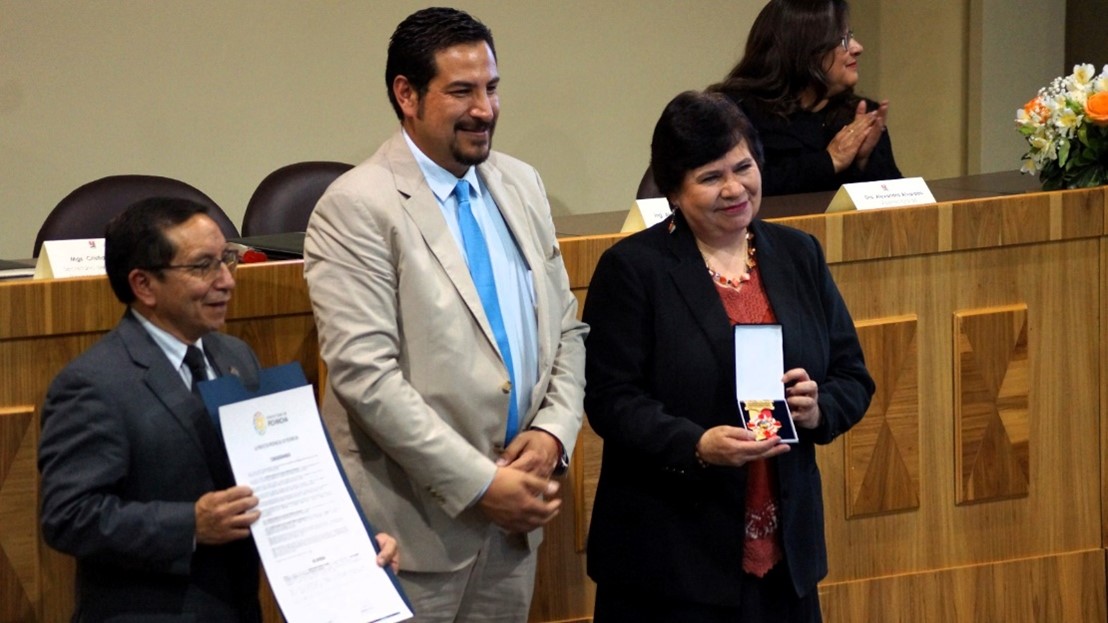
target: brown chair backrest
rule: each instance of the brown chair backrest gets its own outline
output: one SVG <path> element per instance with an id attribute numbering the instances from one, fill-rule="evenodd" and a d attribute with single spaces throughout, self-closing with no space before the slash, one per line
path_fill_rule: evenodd
<path id="1" fill-rule="evenodd" d="M 61 200 L 50 213 L 40 228 L 35 242 L 33 255 L 37 258 L 43 241 L 103 237 L 107 223 L 135 202 L 153 197 L 183 198 L 192 200 L 207 207 L 209 216 L 218 224 L 224 236 L 229 239 L 238 237 L 238 232 L 234 224 L 212 199 L 196 188 L 184 182 L 171 178 L 147 175 L 115 175 L 102 178 L 83 185 L 74 190 Z"/>
<path id="2" fill-rule="evenodd" d="M 248 203 L 242 225 L 243 237 L 271 234 L 305 231 L 310 216 L 317 202 L 329 185 L 342 174 L 354 167 L 350 164 L 326 161 L 310 161 L 287 165 L 274 171 L 264 178 L 255 190 Z"/>
<path id="3" fill-rule="evenodd" d="M 648 166 L 641 179 L 636 194 L 636 199 L 643 199 L 661 197 L 662 195 L 655 182 L 652 169 Z"/>

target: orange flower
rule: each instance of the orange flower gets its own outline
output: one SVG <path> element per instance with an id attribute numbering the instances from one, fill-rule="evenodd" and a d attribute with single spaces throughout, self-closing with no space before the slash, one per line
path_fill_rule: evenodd
<path id="1" fill-rule="evenodd" d="M 1087 98 L 1085 106 L 1085 116 L 1092 122 L 1100 126 L 1108 126 L 1108 91 L 1103 91 L 1092 95 Z"/>
<path id="2" fill-rule="evenodd" d="M 1030 99 L 1024 106 L 1023 109 L 1028 116 L 1031 117 L 1037 114 L 1040 120 L 1045 121 L 1050 118 L 1050 112 L 1048 108 L 1042 104 L 1038 97 Z"/>

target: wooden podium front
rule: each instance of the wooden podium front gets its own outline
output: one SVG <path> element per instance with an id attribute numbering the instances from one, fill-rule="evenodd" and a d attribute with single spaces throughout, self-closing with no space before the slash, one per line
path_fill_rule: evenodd
<path id="1" fill-rule="evenodd" d="M 1108 187 L 963 200 L 910 208 L 774 219 L 815 235 L 822 243 L 833 274 L 855 320 L 878 390 L 864 420 L 842 439 L 817 450 L 823 481 L 830 573 L 819 588 L 826 623 L 895 622 L 1027 622 L 1107 620 L 1105 568 L 1108 427 L 1100 406 L 1108 401 L 1108 314 L 1103 312 L 1108 285 Z M 573 461 L 574 500 L 547 533 L 532 621 L 589 620 L 593 589 L 584 574 L 583 541 L 599 468 L 600 439 L 586 429 Z M 620 236 L 581 236 L 561 240 L 574 289 L 582 302 L 597 258 Z"/>
<path id="2" fill-rule="evenodd" d="M 1108 189 L 1103 188 L 955 201 L 911 208 L 780 219 L 819 238 L 857 325 L 878 391 L 864 420 L 843 438 L 820 450 L 831 573 L 820 588 L 826 622 L 1103 621 L 1108 617 L 1105 569 L 1108 517 L 1108 433 L 1100 405 L 1108 401 L 1108 315 L 1102 312 L 1108 287 Z M 114 326 L 122 311 L 103 278 L 0 284 L 0 621 L 65 621 L 72 610 L 73 561 L 47 548 L 39 535 L 36 453 L 41 405 L 47 384 L 66 363 Z M 240 267 L 227 330 L 251 343 L 265 366 L 299 360 L 313 383 L 319 379 L 317 341 L 299 261 Z M 586 427 L 563 490 L 565 503 L 543 543 L 531 621 L 589 621 L 594 588 L 585 575 L 584 541 L 599 464 L 600 440 Z M 620 235 L 563 237 L 562 249 L 576 294 L 583 301 L 595 261 Z M 267 620 L 279 620 L 266 596 Z"/>

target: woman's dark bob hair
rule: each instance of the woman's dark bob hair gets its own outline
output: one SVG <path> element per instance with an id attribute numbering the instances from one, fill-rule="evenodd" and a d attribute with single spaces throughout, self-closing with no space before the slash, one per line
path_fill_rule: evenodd
<path id="1" fill-rule="evenodd" d="M 721 158 L 739 144 L 745 142 L 760 169 L 763 162 L 762 147 L 755 128 L 735 103 L 723 94 L 687 91 L 678 95 L 668 103 L 655 126 L 651 146 L 651 167 L 657 187 L 663 195 L 668 197 L 678 190 L 689 171 Z"/>

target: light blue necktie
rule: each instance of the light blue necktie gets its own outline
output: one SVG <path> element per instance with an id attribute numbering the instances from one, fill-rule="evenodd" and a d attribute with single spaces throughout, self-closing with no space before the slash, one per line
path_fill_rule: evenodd
<path id="1" fill-rule="evenodd" d="M 505 445 L 511 442 L 518 431 L 518 411 L 511 353 L 502 316 L 490 259 L 485 239 L 472 212 L 469 199 L 470 185 L 465 179 L 459 180 L 454 190 L 458 205 L 458 220 L 464 248 L 468 261 L 469 270 L 508 372 L 511 383 Z"/>

